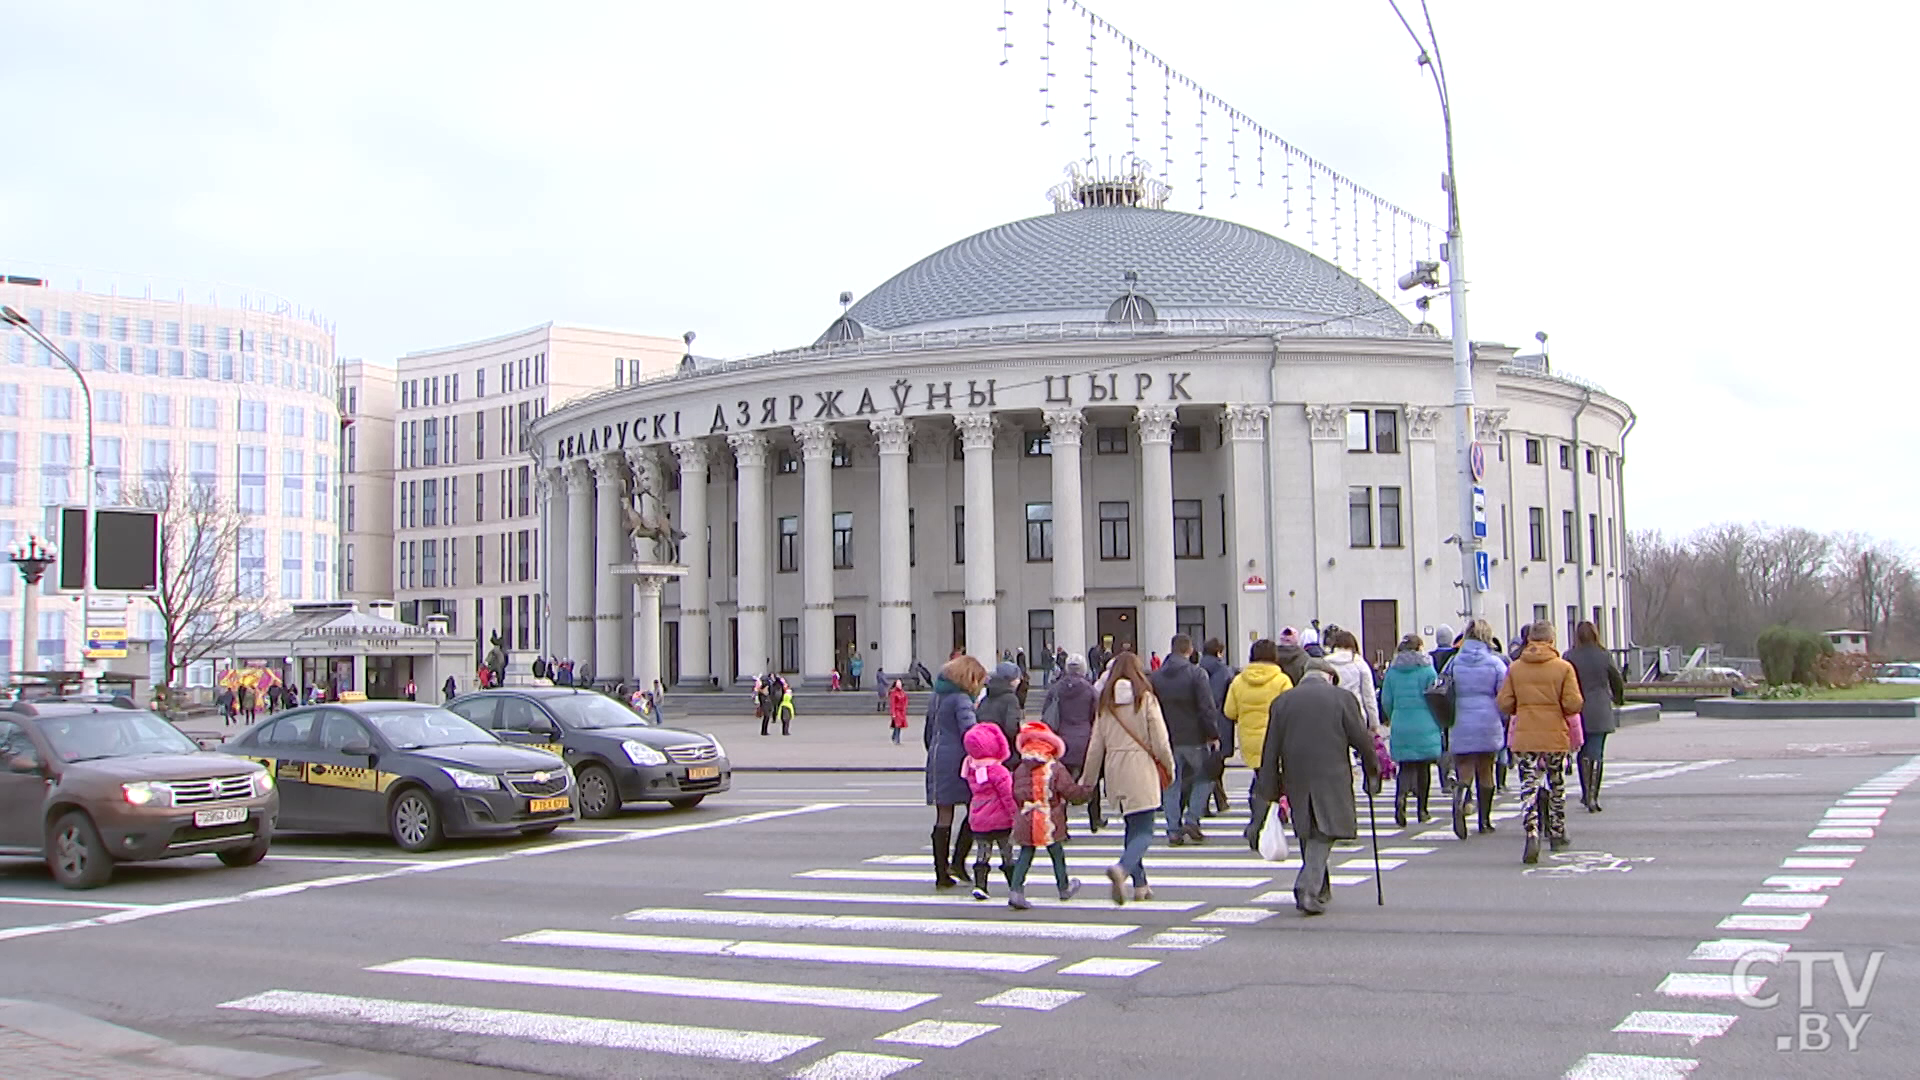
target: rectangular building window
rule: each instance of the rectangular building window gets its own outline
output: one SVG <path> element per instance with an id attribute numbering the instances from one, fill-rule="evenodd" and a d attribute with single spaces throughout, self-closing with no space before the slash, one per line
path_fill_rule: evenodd
<path id="1" fill-rule="evenodd" d="M 1534 604 L 1532 622 L 1545 622 L 1550 621 L 1550 613 L 1547 605 L 1543 604 Z M 1524 637 L 1525 628 L 1521 628 L 1522 637 Z"/>
<path id="2" fill-rule="evenodd" d="M 778 572 L 794 572 L 798 570 L 799 519 L 795 516 L 781 516 L 777 522 L 777 564 Z"/>
<path id="3" fill-rule="evenodd" d="M 830 462 L 831 468 L 842 469 L 850 467 L 852 463 L 850 446 L 842 441 L 837 439 L 832 442 L 830 450 Z"/>
<path id="4" fill-rule="evenodd" d="M 1559 467 L 1563 470 L 1572 470 L 1572 461 L 1571 446 L 1567 444 L 1560 444 L 1558 447 L 1558 453 Z"/>
<path id="5" fill-rule="evenodd" d="M 283 450 L 282 468 L 283 512 L 286 516 L 299 517 L 304 515 L 304 456 L 300 450 Z"/>
<path id="6" fill-rule="evenodd" d="M 1614 459 L 1613 455 L 1609 453 L 1604 455 L 1605 463 L 1605 477 L 1609 480 L 1613 479 L 1614 473 Z"/>
<path id="7" fill-rule="evenodd" d="M 798 456 L 789 448 L 781 447 L 776 450 L 775 457 L 775 470 L 777 475 L 794 475 L 800 472 L 801 464 Z"/>
<path id="8" fill-rule="evenodd" d="M 164 440 L 142 440 L 141 449 L 143 479 L 148 483 L 157 486 L 164 486 L 169 482 L 172 468 L 171 455 L 171 443 Z"/>
<path id="9" fill-rule="evenodd" d="M 47 386 L 42 389 L 42 419 L 69 420 L 73 418 L 73 409 L 74 393 L 72 388 L 67 386 Z"/>
<path id="10" fill-rule="evenodd" d="M 1399 454 L 1398 418 L 1398 410 L 1382 409 L 1374 411 L 1374 448 L 1376 453 L 1385 454 Z"/>
<path id="11" fill-rule="evenodd" d="M 267 447 L 258 445 L 242 445 L 237 448 L 237 464 L 238 486 L 236 502 L 237 509 L 244 514 L 258 515 L 266 513 L 266 491 Z"/>
<path id="12" fill-rule="evenodd" d="M 1023 454 L 1027 457 L 1048 457 L 1052 455 L 1052 447 L 1050 433 L 1044 430 L 1023 432 Z"/>
<path id="13" fill-rule="evenodd" d="M 1596 451 L 1590 448 L 1584 450 L 1585 467 L 1586 474 L 1593 475 L 1597 473 Z"/>
<path id="14" fill-rule="evenodd" d="M 1051 608 L 1041 609 L 1030 609 L 1027 614 L 1028 634 L 1026 653 L 1029 667 L 1050 667 L 1055 647 L 1055 635 L 1054 613 Z"/>
<path id="15" fill-rule="evenodd" d="M 0 416 L 15 417 L 20 416 L 20 385 L 16 383 L 0 384 Z"/>
<path id="16" fill-rule="evenodd" d="M 1543 561 L 1547 560 L 1543 507 L 1530 507 L 1528 511 L 1529 517 L 1529 556 L 1531 561 Z"/>
<path id="17" fill-rule="evenodd" d="M 1196 645 L 1196 652 L 1199 645 L 1207 640 L 1206 623 L 1206 608 L 1202 605 L 1184 605 L 1176 607 L 1176 633 L 1188 636 Z"/>
<path id="18" fill-rule="evenodd" d="M 532 579 L 531 560 L 531 532 L 527 530 L 521 530 L 516 533 L 515 543 L 517 580 L 523 582 Z"/>
<path id="19" fill-rule="evenodd" d="M 1053 560 L 1053 524 L 1051 503 L 1027 503 L 1025 507 L 1026 537 L 1026 557 L 1029 562 L 1045 562 Z"/>
<path id="20" fill-rule="evenodd" d="M 263 401 L 243 399 L 237 402 L 238 429 L 243 432 L 254 432 L 263 433 L 267 431 L 267 407 Z"/>
<path id="21" fill-rule="evenodd" d="M 965 506 L 954 506 L 953 511 L 953 534 L 954 560 L 956 564 L 964 564 L 966 551 L 965 540 Z"/>
<path id="22" fill-rule="evenodd" d="M 1366 453 L 1372 451 L 1371 426 L 1371 414 L 1366 409 L 1350 409 L 1347 414 L 1347 427 L 1346 448 L 1349 452 Z"/>
<path id="23" fill-rule="evenodd" d="M 344 587 L 350 593 L 356 589 L 356 574 L 355 547 L 351 544 L 345 545 L 343 563 Z"/>
<path id="24" fill-rule="evenodd" d="M 439 462 L 439 423 L 437 418 L 428 418 L 420 423 L 422 455 L 421 464 L 427 467 L 436 466 Z"/>
<path id="25" fill-rule="evenodd" d="M 486 503 L 485 483 L 486 473 L 479 472 L 474 474 L 474 493 L 475 497 L 474 510 L 474 523 L 479 524 L 485 522 L 484 510 Z"/>
<path id="26" fill-rule="evenodd" d="M 170 427 L 172 423 L 171 398 L 165 395 L 144 394 L 143 399 L 143 423 L 149 426 Z"/>
<path id="27" fill-rule="evenodd" d="M 1525 452 L 1525 463 L 1532 465 L 1542 464 L 1542 445 L 1539 439 L 1530 438 L 1525 440 L 1524 446 Z"/>
<path id="28" fill-rule="evenodd" d="M 1196 453 L 1201 451 L 1203 447 L 1201 427 L 1197 425 L 1176 423 L 1171 434 L 1171 452 L 1186 453 Z"/>
<path id="29" fill-rule="evenodd" d="M 1588 522 L 1587 553 L 1590 561 L 1598 562 L 1602 550 L 1599 540 L 1599 516 L 1595 514 L 1588 514 Z M 1596 627 L 1599 621 L 1596 619 Z"/>
<path id="30" fill-rule="evenodd" d="M 1123 501 L 1102 501 L 1097 504 L 1099 535 L 1100 558 L 1107 561 L 1126 560 L 1131 558 L 1130 517 L 1130 503 Z"/>
<path id="31" fill-rule="evenodd" d="M 432 477 L 421 481 L 422 489 L 421 505 L 422 509 L 421 527 L 437 527 L 439 516 L 439 492 L 438 481 Z"/>
<path id="32" fill-rule="evenodd" d="M 795 618 L 780 618 L 779 623 L 779 660 L 781 672 L 790 674 L 800 672 L 800 647 L 799 620 Z"/>
<path id="33" fill-rule="evenodd" d="M 196 491 L 208 495 L 218 487 L 218 443 L 194 442 L 189 444 L 188 467 L 188 481 Z"/>
<path id="34" fill-rule="evenodd" d="M 1398 548 L 1403 545 L 1402 528 L 1401 489 L 1397 487 L 1381 487 L 1378 492 L 1379 540 L 1382 548 Z"/>
<path id="35" fill-rule="evenodd" d="M 356 485 L 349 484 L 344 490 L 344 527 L 347 532 L 357 531 L 357 518 Z"/>
<path id="36" fill-rule="evenodd" d="M 1203 501 L 1177 499 L 1172 502 L 1173 522 L 1173 550 L 1175 559 L 1199 559 L 1205 557 L 1203 513 Z"/>
<path id="37" fill-rule="evenodd" d="M 835 512 L 832 517 L 832 547 L 833 565 L 835 569 L 853 569 L 853 514 L 849 512 Z"/>
<path id="38" fill-rule="evenodd" d="M 1372 488 L 1363 486 L 1349 487 L 1349 516 L 1350 546 L 1357 548 L 1373 546 L 1372 514 Z"/>
<path id="39" fill-rule="evenodd" d="M 63 506 L 73 500 L 73 452 L 72 437 L 65 434 L 42 433 L 41 449 L 41 506 Z"/>
<path id="40" fill-rule="evenodd" d="M 485 426 L 486 410 L 482 409 L 474 411 L 474 452 L 476 461 L 485 461 L 485 454 L 486 424 Z"/>
<path id="41" fill-rule="evenodd" d="M 424 588 L 436 588 L 439 584 L 439 574 L 438 541 L 428 539 L 423 545 L 420 567 L 421 578 L 420 585 Z"/>
<path id="42" fill-rule="evenodd" d="M 1563 561 L 1570 563 L 1578 562 L 1579 556 L 1576 533 L 1576 525 L 1574 512 L 1566 509 L 1562 514 L 1563 538 Z"/>
<path id="43" fill-rule="evenodd" d="M 15 506 L 18 500 L 17 485 L 19 469 L 19 434 L 13 431 L 0 431 L 0 506 Z M 4 527 L 11 528 L 12 522 L 6 522 Z"/>
<path id="44" fill-rule="evenodd" d="M 523 517 L 528 515 L 531 511 L 531 472 L 529 466 L 520 466 L 517 472 L 517 490 L 519 515 Z"/>
<path id="45" fill-rule="evenodd" d="M 302 589 L 304 565 L 302 555 L 304 534 L 287 530 L 282 537 L 282 570 L 279 599 L 290 600 L 302 598 Z"/>
<path id="46" fill-rule="evenodd" d="M 218 428 L 218 403 L 216 399 L 203 397 L 191 397 L 189 403 L 189 424 L 191 428 L 202 430 L 212 430 Z"/>
<path id="47" fill-rule="evenodd" d="M 1127 454 L 1129 449 L 1129 432 L 1124 426 L 1103 426 L 1096 428 L 1095 440 L 1096 454 Z"/>
<path id="48" fill-rule="evenodd" d="M 96 500 L 109 505 L 120 502 L 122 495 L 122 480 L 124 464 L 122 440 L 116 437 L 100 437 L 95 440 L 96 479 Z"/>
<path id="49" fill-rule="evenodd" d="M 241 591 L 257 594 L 266 589 L 266 533 L 264 529 L 252 528 L 242 528 L 237 531 L 236 549 L 238 586 Z"/>

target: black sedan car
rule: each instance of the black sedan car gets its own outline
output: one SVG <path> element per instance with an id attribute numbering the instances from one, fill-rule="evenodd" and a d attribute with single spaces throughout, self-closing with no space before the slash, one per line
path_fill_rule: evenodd
<path id="1" fill-rule="evenodd" d="M 537 748 L 510 745 L 439 706 L 398 701 L 313 705 L 273 715 L 219 747 L 222 751 L 256 760 L 271 770 L 280 790 L 279 829 L 350 833 L 385 832 L 405 851 L 428 851 L 450 836 L 543 835 L 576 818 L 571 775 L 560 758 Z"/>
<path id="2" fill-rule="evenodd" d="M 519 687 L 478 691 L 453 700 L 445 707 L 508 742 L 539 747 L 561 755 L 575 773 L 581 814 L 592 819 L 615 816 L 627 802 L 664 801 L 682 810 L 698 805 L 706 795 L 728 790 L 732 770 L 720 741 L 708 735 L 650 724 L 625 704 L 593 690 L 562 687 Z"/>

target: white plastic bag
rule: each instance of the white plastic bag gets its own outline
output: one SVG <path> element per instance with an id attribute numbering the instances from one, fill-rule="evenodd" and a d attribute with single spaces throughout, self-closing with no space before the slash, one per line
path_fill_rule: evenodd
<path id="1" fill-rule="evenodd" d="M 1264 860 L 1275 862 L 1283 861 L 1289 857 L 1289 847 L 1285 826 L 1281 819 L 1279 803 L 1277 801 L 1269 806 L 1258 840 L 1258 852 Z"/>

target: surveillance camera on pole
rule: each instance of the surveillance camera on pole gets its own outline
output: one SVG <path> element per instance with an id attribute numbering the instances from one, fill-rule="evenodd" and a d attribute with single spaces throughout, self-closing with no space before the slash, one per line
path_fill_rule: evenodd
<path id="1" fill-rule="evenodd" d="M 1437 273 L 1439 262 L 1420 260 L 1414 263 L 1414 269 L 1398 278 L 1398 286 L 1403 292 L 1423 287 L 1438 287 Z"/>

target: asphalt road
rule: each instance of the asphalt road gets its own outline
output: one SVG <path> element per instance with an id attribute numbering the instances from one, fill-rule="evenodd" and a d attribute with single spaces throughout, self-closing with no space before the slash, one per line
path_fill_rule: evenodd
<path id="1" fill-rule="evenodd" d="M 1304 920 L 1290 906 L 1291 868 L 1262 864 L 1218 821 L 1206 846 L 1153 850 L 1156 903 L 1114 908 L 1099 873 L 1118 837 L 1079 835 L 1068 853 L 1088 889 L 1070 905 L 1052 905 L 1044 860 L 1034 870 L 1031 913 L 967 899 L 931 889 L 920 781 L 914 774 L 754 774 L 693 812 L 646 810 L 528 844 L 470 843 L 414 858 L 372 839 L 285 836 L 262 866 L 228 871 L 210 859 L 125 868 L 107 890 L 66 894 L 32 863 L 0 863 L 0 997 L 37 998 L 170 1037 L 282 1052 L 423 1080 L 533 1075 L 577 1077 L 1141 1077 L 1412 1074 L 1489 1077 L 1907 1077 L 1920 1057 L 1920 976 L 1912 898 L 1920 886 L 1920 820 L 1912 813 L 1915 742 L 1911 724 L 1825 721 L 1758 726 L 1684 720 L 1616 735 L 1606 813 L 1589 816 L 1570 798 L 1571 857 L 1524 869 L 1516 820 L 1461 844 L 1442 825 L 1381 830 L 1386 906 L 1375 906 L 1369 847 L 1338 854 L 1332 913 Z M 1780 950 L 1843 954 L 1859 1005 L 1849 1003 L 1831 962 L 1816 966 L 1804 1008 L 1796 963 L 1771 963 Z M 1872 1014 L 1851 1053 L 1836 1013 Z M 1734 974 L 1752 976 L 1751 997 L 1779 999 L 1762 1009 L 1731 997 Z M 1870 985 L 1861 985 L 1872 951 L 1885 951 Z"/>

